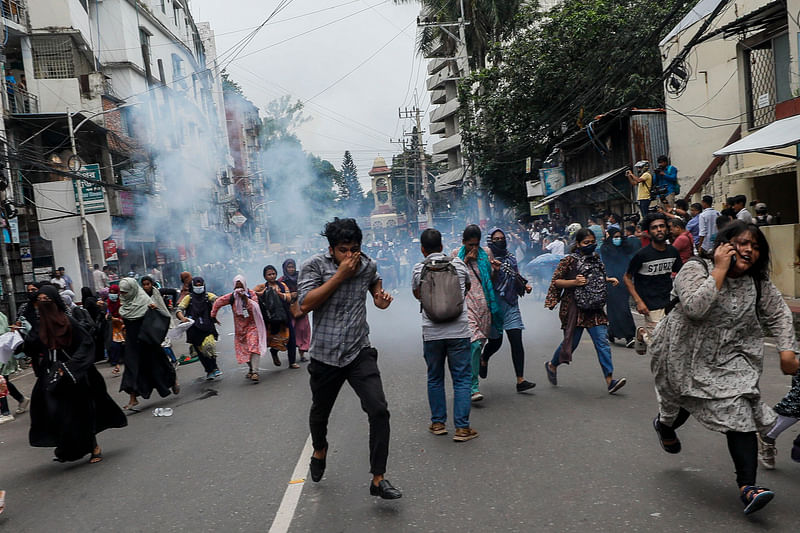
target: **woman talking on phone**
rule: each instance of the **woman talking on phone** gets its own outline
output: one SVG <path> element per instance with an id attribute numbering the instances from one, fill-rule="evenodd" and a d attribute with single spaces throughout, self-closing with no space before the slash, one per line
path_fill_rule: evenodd
<path id="1" fill-rule="evenodd" d="M 762 401 L 758 384 L 763 370 L 764 348 L 761 322 L 775 335 L 782 373 L 791 375 L 798 371 L 797 349 L 791 313 L 778 290 L 769 280 L 770 255 L 768 242 L 756 225 L 736 220 L 720 231 L 717 237 L 712 259 L 693 259 L 687 262 L 676 276 L 672 293 L 674 309 L 656 328 L 648 350 L 652 357 L 651 363 L 660 412 L 653 422 L 661 447 L 668 453 L 679 453 L 682 445 L 675 432 L 691 415 L 707 429 L 724 433 L 735 468 L 737 485 L 746 515 L 763 508 L 775 495 L 769 489 L 756 485 L 757 459 L 757 431 L 766 434 L 776 419 L 776 413 Z"/>

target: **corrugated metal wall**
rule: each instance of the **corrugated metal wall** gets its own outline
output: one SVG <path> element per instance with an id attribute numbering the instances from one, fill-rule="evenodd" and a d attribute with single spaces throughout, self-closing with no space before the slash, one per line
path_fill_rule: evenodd
<path id="1" fill-rule="evenodd" d="M 641 160 L 647 160 L 651 162 L 651 166 L 655 167 L 658 156 L 663 155 L 669 156 L 669 147 L 666 120 L 666 114 L 662 112 L 640 112 L 632 111 L 629 120 L 629 140 L 631 163 Z"/>

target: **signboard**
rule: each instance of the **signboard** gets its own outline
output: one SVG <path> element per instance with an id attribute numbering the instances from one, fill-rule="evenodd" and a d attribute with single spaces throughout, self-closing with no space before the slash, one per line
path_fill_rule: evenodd
<path id="1" fill-rule="evenodd" d="M 244 216 L 244 215 L 237 211 L 232 217 L 231 215 L 231 222 L 233 222 L 237 227 L 241 227 L 247 221 L 247 217 Z"/>
<path id="2" fill-rule="evenodd" d="M 3 235 L 3 242 L 7 244 L 20 242 L 19 233 L 19 221 L 17 217 L 12 219 L 8 220 L 8 227 L 10 230 L 11 236 L 11 240 L 9 240 L 9 233 L 5 227 L 5 219 L 0 219 L 0 229 L 2 229 Z"/>
<path id="3" fill-rule="evenodd" d="M 526 174 L 530 174 L 532 170 L 532 158 L 530 157 L 529 156 L 526 160 Z"/>
<path id="4" fill-rule="evenodd" d="M 544 189 L 544 183 L 540 180 L 531 180 L 526 182 L 527 198 L 536 197 L 541 197 L 545 196 Z"/>
<path id="5" fill-rule="evenodd" d="M 119 200 L 120 214 L 123 216 L 135 216 L 135 202 L 133 193 L 130 191 L 119 191 L 118 194 Z"/>
<path id="6" fill-rule="evenodd" d="M 769 93 L 765 93 L 760 95 L 759 95 L 757 99 L 757 105 L 758 109 L 764 108 L 770 106 L 770 95 Z"/>
<path id="7" fill-rule="evenodd" d="M 541 198 L 530 202 L 530 216 L 541 216 L 550 214 L 550 205 L 548 204 L 538 209 L 534 209 L 536 205 L 541 202 Z"/>
<path id="8" fill-rule="evenodd" d="M 117 245 L 114 240 L 103 240 L 104 257 L 106 262 L 111 261 L 118 261 Z"/>
<path id="9" fill-rule="evenodd" d="M 101 213 L 106 211 L 104 191 L 102 186 L 82 181 L 78 182 L 76 179 L 73 184 L 76 206 L 79 204 L 78 192 L 79 182 L 82 193 L 85 214 Z M 98 164 L 89 164 L 82 167 L 76 173 L 89 179 L 100 181 L 101 176 Z"/>
<path id="10" fill-rule="evenodd" d="M 125 169 L 120 171 L 120 176 L 124 186 L 136 189 L 144 189 L 147 185 L 147 171 L 146 167 L 133 167 L 135 168 Z"/>
<path id="11" fill-rule="evenodd" d="M 52 268 L 34 268 L 34 280 L 38 282 L 39 281 L 49 281 L 52 277 Z"/>
<path id="12" fill-rule="evenodd" d="M 21 246 L 20 249 L 20 258 L 23 260 L 28 260 L 32 259 L 31 250 L 29 246 Z"/>
<path id="13" fill-rule="evenodd" d="M 549 195 L 554 193 L 565 185 L 565 176 L 564 169 L 560 167 L 555 167 L 553 168 L 540 169 L 540 178 L 545 187 L 545 195 Z"/>

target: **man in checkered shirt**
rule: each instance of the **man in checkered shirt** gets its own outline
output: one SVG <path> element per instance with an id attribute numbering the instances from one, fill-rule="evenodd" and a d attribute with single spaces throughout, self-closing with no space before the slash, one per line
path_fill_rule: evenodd
<path id="1" fill-rule="evenodd" d="M 310 464 L 311 477 L 314 482 L 320 481 L 325 470 L 328 445 L 326 437 L 329 416 L 342 385 L 347 381 L 359 397 L 369 420 L 370 430 L 369 442 L 372 479 L 370 494 L 385 499 L 398 499 L 403 494 L 384 478 L 388 453 L 390 432 L 388 408 L 377 363 L 377 351 L 370 346 L 368 325 L 366 321 L 366 294 L 371 293 L 376 308 L 387 309 L 393 298 L 383 289 L 376 262 L 361 253 L 362 233 L 355 220 L 336 218 L 325 226 L 324 236 L 328 239 L 329 249 L 327 253 L 315 255 L 302 265 L 298 281 L 299 302 L 302 312 L 313 312 L 313 325 L 309 367 L 312 402 L 309 419 L 314 451 Z"/>

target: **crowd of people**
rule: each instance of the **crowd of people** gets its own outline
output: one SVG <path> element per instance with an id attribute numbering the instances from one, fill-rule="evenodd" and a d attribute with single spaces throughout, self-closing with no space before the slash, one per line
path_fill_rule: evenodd
<path id="1" fill-rule="evenodd" d="M 385 477 L 389 447 L 389 409 L 367 323 L 366 295 L 378 309 L 387 309 L 406 278 L 421 306 L 422 354 L 426 363 L 431 434 L 448 435 L 445 367 L 452 375 L 454 442 L 466 442 L 480 436 L 470 422 L 471 404 L 485 399 L 479 384 L 488 377 L 491 359 L 508 339 L 518 394 L 532 390 L 536 384 L 525 377 L 524 323 L 518 300 L 533 290 L 525 269 L 544 254 L 556 259 L 544 300 L 545 308 L 558 309 L 563 339 L 545 365 L 544 376 L 554 387 L 572 362 L 584 329 L 592 339 L 607 393 L 616 394 L 628 380 L 615 374 L 611 350 L 616 340 L 650 357 L 659 409 L 652 423 L 662 449 L 671 455 L 682 451 L 676 431 L 692 415 L 707 429 L 725 433 L 745 514 L 755 512 L 772 500 L 774 492 L 756 484 L 757 465 L 775 468 L 775 439 L 800 418 L 800 383 L 795 334 L 790 310 L 769 278 L 769 246 L 756 221 L 741 214 L 746 198 L 731 198 L 732 212 L 716 212 L 707 196 L 700 205 L 677 202 L 674 208 L 650 211 L 634 229 L 616 215 L 593 216 L 585 226 L 558 219 L 532 224 L 529 232 L 492 227 L 485 235 L 478 225 L 467 225 L 458 244 L 446 248 L 442 234 L 433 227 L 423 231 L 416 243 L 421 254 L 404 247 L 398 261 L 386 263 L 394 248 L 364 245 L 360 228 L 354 219 L 336 219 L 325 226 L 328 248 L 299 265 L 290 257 L 280 267 L 263 266 L 264 282 L 251 287 L 242 272 L 219 284 L 225 294 L 212 294 L 203 277 L 183 271 L 179 289 L 167 289 L 156 274 L 114 280 L 94 275 L 95 289 L 83 286 L 79 303 L 63 270 L 50 281 L 27 285 L 28 299 L 11 325 L 0 315 L 0 332 L 18 332 L 24 338 L 15 355 L 0 368 L 0 389 L 18 401 L 17 415 L 31 409 L 30 445 L 55 448 L 54 461 L 73 461 L 88 455 L 91 464 L 104 460 L 96 434 L 128 424 L 123 410 L 134 410 L 155 391 L 162 397 L 180 393 L 177 366 L 198 359 L 208 381 L 222 378 L 216 344 L 221 311 L 231 310 L 235 360 L 247 367 L 246 380 L 258 384 L 260 359 L 270 353 L 274 366 L 282 366 L 280 353 L 286 353 L 291 370 L 308 360 L 312 403 L 309 415 L 313 452 L 309 467 L 313 482 L 322 481 L 328 456 L 327 423 L 341 387 L 346 381 L 359 397 L 369 420 L 370 494 L 387 500 L 403 496 Z M 789 394 L 773 408 L 762 402 L 758 385 L 764 364 L 763 324 L 776 339 L 783 373 L 794 376 Z M 30 399 L 22 395 L 7 378 L 22 357 L 30 359 L 37 379 Z M 122 409 L 113 401 L 95 364 L 106 360 L 130 400 Z M 191 354 L 177 359 L 170 344 L 184 334 Z M 11 417 L 5 393 L 1 396 L 2 423 Z M 800 462 L 800 437 L 794 442 L 791 457 Z M 638 328 L 632 308 L 642 317 Z"/>

